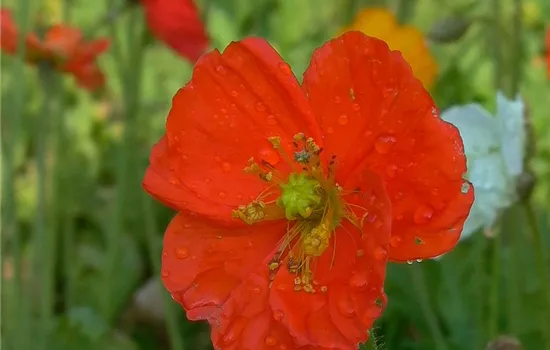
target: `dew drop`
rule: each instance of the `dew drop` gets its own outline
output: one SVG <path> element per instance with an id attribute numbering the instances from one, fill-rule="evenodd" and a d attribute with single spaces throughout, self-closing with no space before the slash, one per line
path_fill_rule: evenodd
<path id="1" fill-rule="evenodd" d="M 226 198 L 226 193 L 224 192 L 220 192 L 219 191 L 218 196 L 223 199 Z"/>
<path id="2" fill-rule="evenodd" d="M 292 71 L 290 67 L 287 63 L 283 62 L 280 62 L 278 65 L 279 70 L 283 73 L 289 75 L 293 72 Z"/>
<path id="3" fill-rule="evenodd" d="M 223 66 L 219 65 L 216 68 L 215 67 L 216 71 L 219 75 L 224 76 L 227 74 L 227 71 Z"/>
<path id="4" fill-rule="evenodd" d="M 341 97 L 339 96 L 334 96 L 333 100 L 335 101 L 333 102 L 337 104 L 341 102 Z"/>
<path id="5" fill-rule="evenodd" d="M 243 195 L 241 194 L 237 194 L 236 197 L 238 200 L 242 200 L 243 199 Z"/>
<path id="6" fill-rule="evenodd" d="M 366 252 L 362 249 L 358 249 L 356 253 L 357 257 L 363 257 L 365 253 Z"/>
<path id="7" fill-rule="evenodd" d="M 190 158 L 186 155 L 183 155 L 181 156 L 183 160 L 187 160 Z"/>
<path id="8" fill-rule="evenodd" d="M 342 297 L 337 299 L 336 305 L 339 312 L 345 317 L 350 318 L 354 316 L 355 314 L 355 310 L 351 301 L 348 297 Z"/>
<path id="9" fill-rule="evenodd" d="M 219 114 L 214 114 L 213 117 L 214 120 L 218 120 L 219 118 Z"/>
<path id="10" fill-rule="evenodd" d="M 326 131 L 328 135 L 329 134 L 333 134 L 334 133 L 334 129 L 332 127 L 328 127 Z"/>
<path id="11" fill-rule="evenodd" d="M 256 294 L 260 294 L 261 292 L 261 288 L 256 286 L 257 287 L 252 288 L 252 293 Z"/>
<path id="12" fill-rule="evenodd" d="M 386 167 L 386 174 L 390 177 L 394 177 L 398 168 L 395 164 L 391 164 Z"/>
<path id="13" fill-rule="evenodd" d="M 389 242 L 390 246 L 395 248 L 396 247 L 401 243 L 401 238 L 397 236 L 391 236 L 389 240 Z"/>
<path id="14" fill-rule="evenodd" d="M 284 292 L 288 290 L 288 287 L 286 285 L 282 284 L 278 284 L 276 287 L 277 290 L 281 292 Z"/>
<path id="15" fill-rule="evenodd" d="M 356 288 L 360 290 L 366 290 L 368 282 L 364 274 L 362 273 L 356 273 L 351 276 L 351 277 L 348 283 L 350 286 Z"/>
<path id="16" fill-rule="evenodd" d="M 433 209 L 430 206 L 426 205 L 420 205 L 416 210 L 413 216 L 413 219 L 416 224 L 424 224 L 430 221 L 434 213 Z"/>
<path id="17" fill-rule="evenodd" d="M 214 159 L 216 162 L 220 162 L 221 161 L 221 157 L 219 156 L 215 156 Z"/>
<path id="18" fill-rule="evenodd" d="M 189 255 L 189 250 L 185 247 L 181 247 L 176 250 L 176 257 L 179 259 L 186 259 Z"/>
<path id="19" fill-rule="evenodd" d="M 268 346 L 273 346 L 277 345 L 277 340 L 272 336 L 267 336 L 264 341 L 265 345 Z"/>
<path id="20" fill-rule="evenodd" d="M 267 117 L 267 124 L 271 126 L 277 125 L 277 120 L 275 116 L 271 114 L 270 113 Z"/>
<path id="21" fill-rule="evenodd" d="M 238 317 L 232 322 L 226 331 L 224 335 L 222 340 L 224 344 L 228 345 L 234 343 L 239 337 L 243 330 L 247 324 L 246 320 L 242 317 Z"/>
<path id="22" fill-rule="evenodd" d="M 272 149 L 261 149 L 259 153 L 262 160 L 263 160 L 274 166 L 275 165 L 280 162 L 280 158 L 276 151 Z"/>
<path id="23" fill-rule="evenodd" d="M 163 277 L 167 277 L 171 274 L 166 270 L 162 270 L 161 275 Z"/>
<path id="24" fill-rule="evenodd" d="M 407 264 L 412 265 L 413 263 L 413 261 L 411 260 L 407 260 Z"/>
<path id="25" fill-rule="evenodd" d="M 374 251 L 374 258 L 377 260 L 382 260 L 386 258 L 387 256 L 387 251 L 381 247 L 377 247 Z"/>
<path id="26" fill-rule="evenodd" d="M 173 185 L 177 185 L 178 183 L 178 179 L 175 177 L 171 177 L 169 180 L 169 182 Z"/>
<path id="27" fill-rule="evenodd" d="M 277 321 L 281 321 L 284 317 L 284 313 L 280 310 L 275 310 L 273 313 L 273 318 Z"/>
<path id="28" fill-rule="evenodd" d="M 191 225 L 187 223 L 186 223 L 182 226 L 187 229 L 191 228 Z"/>
<path id="29" fill-rule="evenodd" d="M 343 115 L 340 115 L 338 119 L 338 123 L 343 126 L 347 125 L 349 122 L 348 116 L 345 114 L 341 114 Z"/>
<path id="30" fill-rule="evenodd" d="M 230 94 L 231 94 L 232 97 L 237 97 L 239 95 L 238 91 L 234 90 L 232 90 Z"/>
<path id="31" fill-rule="evenodd" d="M 470 189 L 470 184 L 467 182 L 463 182 L 461 186 L 461 193 L 464 194 L 468 193 Z"/>
<path id="32" fill-rule="evenodd" d="M 390 135 L 383 135 L 378 137 L 374 144 L 376 151 L 381 154 L 387 154 L 391 149 L 395 143 L 396 141 L 395 137 Z"/>
<path id="33" fill-rule="evenodd" d="M 266 110 L 266 107 L 263 102 L 257 102 L 255 107 L 258 112 L 262 112 Z"/>
<path id="34" fill-rule="evenodd" d="M 361 108 L 359 104 L 355 103 L 353 103 L 352 106 L 352 110 L 356 112 L 359 112 Z"/>
<path id="35" fill-rule="evenodd" d="M 231 166 L 228 162 L 224 162 L 222 165 L 222 170 L 227 173 L 231 171 Z"/>
<path id="36" fill-rule="evenodd" d="M 281 344 L 280 346 L 279 344 L 278 350 L 288 350 L 288 348 L 285 344 Z"/>
<path id="37" fill-rule="evenodd" d="M 424 260 L 421 259 L 416 259 L 416 262 L 420 263 Z"/>
<path id="38" fill-rule="evenodd" d="M 209 184 L 211 181 L 211 179 L 209 178 L 205 178 L 204 181 L 205 183 Z"/>

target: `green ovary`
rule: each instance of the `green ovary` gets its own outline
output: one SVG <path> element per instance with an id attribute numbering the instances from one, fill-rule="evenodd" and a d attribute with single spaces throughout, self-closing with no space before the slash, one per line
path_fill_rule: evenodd
<path id="1" fill-rule="evenodd" d="M 291 173 L 289 177 L 288 183 L 280 185 L 282 194 L 277 200 L 277 204 L 285 209 L 285 217 L 289 220 L 295 220 L 301 217 L 305 218 L 309 217 L 314 209 L 319 206 L 322 200 L 321 190 L 321 186 L 319 182 L 306 174 Z"/>

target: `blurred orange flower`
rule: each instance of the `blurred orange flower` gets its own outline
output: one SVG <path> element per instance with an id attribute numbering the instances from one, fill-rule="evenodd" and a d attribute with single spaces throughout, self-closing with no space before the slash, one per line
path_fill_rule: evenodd
<path id="1" fill-rule="evenodd" d="M 387 43 L 390 49 L 400 51 L 413 70 L 415 77 L 422 81 L 425 87 L 429 89 L 434 83 L 438 68 L 436 63 L 427 46 L 424 36 L 418 29 L 411 26 L 400 26 L 395 17 L 389 10 L 381 8 L 369 8 L 361 11 L 357 16 L 353 24 L 342 31 L 347 31 L 356 30 L 383 40 Z"/>
<path id="2" fill-rule="evenodd" d="M 73 75 L 78 85 L 89 90 L 94 90 L 103 86 L 105 78 L 96 62 L 96 57 L 107 50 L 110 44 L 109 40 L 105 38 L 85 42 L 79 29 L 60 24 L 51 27 L 46 33 L 42 41 L 33 33 L 26 34 L 25 43 L 25 60 L 30 63 L 47 62 L 51 63 L 56 70 Z M 3 8 L 0 12 L 1 20 L 1 49 L 10 54 L 15 54 L 18 37 L 18 31 L 10 11 Z"/>
<path id="3" fill-rule="evenodd" d="M 206 33 L 204 25 L 201 20 L 195 3 L 191 0 L 142 0 L 149 28 L 157 38 L 163 42 L 181 56 L 193 62 L 195 62 L 205 51 L 209 44 L 208 37 Z"/>

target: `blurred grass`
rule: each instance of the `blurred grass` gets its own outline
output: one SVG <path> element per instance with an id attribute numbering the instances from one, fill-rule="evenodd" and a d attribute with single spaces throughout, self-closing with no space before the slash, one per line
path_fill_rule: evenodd
<path id="1" fill-rule="evenodd" d="M 192 67 L 146 34 L 141 9 L 137 7 L 122 14 L 114 23 L 100 27 L 95 33 L 113 38 L 111 51 L 100 59 L 108 78 L 108 89 L 102 96 L 93 96 L 76 88 L 68 78 L 52 77 L 60 82 L 44 89 L 37 68 L 24 66 L 18 58 L 2 55 L 2 312 L 2 346 L 7 350 L 32 349 L 211 349 L 207 326 L 187 322 L 179 308 L 160 287 L 144 298 L 148 305 L 138 302 L 148 280 L 158 281 L 162 234 L 173 213 L 148 198 L 139 187 L 152 144 L 161 136 L 173 94 L 189 80 Z M 538 178 L 532 200 L 543 241 L 537 241 L 522 204 L 509 209 L 495 228 L 499 238 L 488 238 L 480 232 L 439 261 L 390 266 L 386 287 L 389 298 L 388 308 L 375 328 L 378 349 L 481 349 L 499 334 L 518 336 L 526 349 L 547 349 L 548 295 L 543 294 L 549 282 L 548 269 L 548 253 L 538 262 L 536 252 L 550 248 L 550 116 L 547 108 L 550 86 L 539 58 L 543 47 L 544 23 L 550 23 L 550 4 L 545 0 L 524 0 L 526 12 L 519 50 L 513 36 L 514 1 L 502 1 L 497 23 L 491 2 L 440 0 L 380 0 L 398 13 L 400 18 L 428 32 L 435 23 L 458 13 L 474 22 L 464 36 L 452 44 L 431 44 L 440 66 L 440 76 L 432 93 L 441 110 L 454 104 L 478 101 L 493 109 L 496 82 L 511 93 L 519 76 L 518 86 L 528 105 L 537 150 L 529 162 Z M 251 34 L 266 37 L 292 66 L 298 77 L 307 67 L 312 50 L 336 34 L 339 28 L 351 20 L 356 9 L 376 2 L 360 0 L 256 0 L 200 0 L 200 4 L 215 48 L 223 49 L 229 42 Z M 88 31 L 96 27 L 109 10 L 120 6 L 120 1 L 48 0 L 5 0 L 2 5 L 13 9 L 20 25 L 36 23 L 39 14 L 42 23 L 66 20 Z M 492 49 L 496 34 L 502 46 L 498 57 Z M 521 52 L 521 73 L 514 67 Z M 495 61 L 503 65 L 496 70 Z"/>

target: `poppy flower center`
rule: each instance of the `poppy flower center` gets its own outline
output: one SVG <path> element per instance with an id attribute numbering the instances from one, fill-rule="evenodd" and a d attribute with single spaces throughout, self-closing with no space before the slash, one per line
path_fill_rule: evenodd
<path id="1" fill-rule="evenodd" d="M 264 160 L 257 164 L 252 157 L 243 171 L 254 174 L 270 185 L 253 201 L 234 210 L 233 216 L 249 224 L 267 220 L 288 220 L 288 229 L 276 252 L 268 265 L 273 278 L 284 260 L 290 273 L 296 274 L 295 289 L 315 293 L 315 282 L 311 267 L 313 260 L 323 254 L 329 246 L 332 235 L 343 219 L 346 219 L 359 228 L 359 220 L 342 197 L 342 189 L 334 180 L 335 157 L 328 163 L 328 172 L 324 173 L 319 156 L 322 150 L 313 140 L 302 133 L 295 135 L 293 144 L 295 151 L 292 156 L 281 146 L 280 138 L 276 137 L 268 138 L 271 143 L 293 170 L 288 176 L 283 175 L 272 165 Z"/>

